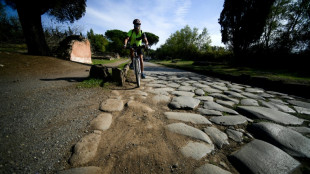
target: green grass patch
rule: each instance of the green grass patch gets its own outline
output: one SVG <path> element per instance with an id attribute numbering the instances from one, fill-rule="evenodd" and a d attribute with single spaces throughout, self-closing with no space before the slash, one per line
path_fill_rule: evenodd
<path id="1" fill-rule="evenodd" d="M 14 52 L 23 53 L 27 53 L 27 45 L 25 44 L 6 44 L 2 43 L 4 44 L 0 44 L 0 51 L 7 52 Z"/>
<path id="2" fill-rule="evenodd" d="M 100 64 L 104 64 L 115 63 L 115 62 L 127 60 L 127 58 L 122 58 L 120 59 L 109 60 L 101 59 L 92 59 L 93 65 Z"/>
<path id="3" fill-rule="evenodd" d="M 103 84 L 103 80 L 102 79 L 90 78 L 83 81 L 84 82 L 79 83 L 77 87 L 80 88 L 90 88 L 99 87 Z"/>

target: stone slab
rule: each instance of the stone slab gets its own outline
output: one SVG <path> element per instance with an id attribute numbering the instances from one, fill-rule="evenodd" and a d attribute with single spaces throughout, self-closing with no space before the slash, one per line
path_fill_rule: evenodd
<path id="1" fill-rule="evenodd" d="M 83 165 L 89 162 L 97 155 L 97 151 L 101 138 L 101 134 L 97 133 L 92 133 L 85 136 L 74 146 L 74 150 L 73 154 L 70 159 L 70 164 L 72 164 L 72 166 L 76 166 Z"/>
<path id="2" fill-rule="evenodd" d="M 173 119 L 182 121 L 186 122 L 190 122 L 194 124 L 203 124 L 212 125 L 212 124 L 208 119 L 201 115 L 197 114 L 188 113 L 174 112 L 164 112 L 165 116 L 169 119 Z"/>
<path id="3" fill-rule="evenodd" d="M 229 145 L 228 138 L 228 137 L 225 133 L 214 127 L 206 127 L 208 128 L 204 128 L 203 131 L 207 133 L 210 137 L 213 142 L 218 148 L 222 148 L 222 146 L 226 144 L 227 145 Z"/>
<path id="4" fill-rule="evenodd" d="M 265 122 L 262 122 L 258 123 L 254 123 L 251 127 L 251 132 L 255 135 L 253 136 L 266 141 L 278 147 L 289 154 L 293 156 L 298 157 L 310 158 L 310 139 L 307 138 L 301 134 L 291 129 L 277 124 Z"/>
<path id="5" fill-rule="evenodd" d="M 103 113 L 99 115 L 94 119 L 90 122 L 90 126 L 92 130 L 97 130 L 104 131 L 108 129 L 109 129 L 109 128 L 112 123 L 112 115 L 108 113 Z"/>
<path id="6" fill-rule="evenodd" d="M 174 123 L 166 126 L 167 129 L 172 132 L 183 135 L 187 136 L 201 140 L 210 144 L 213 144 L 210 138 L 209 138 L 207 134 L 206 134 L 202 131 L 198 129 L 187 125 L 183 123 Z"/>
<path id="7" fill-rule="evenodd" d="M 230 172 L 219 167 L 211 164 L 206 164 L 202 166 L 196 169 L 195 168 L 194 174 L 231 174 Z"/>
<path id="8" fill-rule="evenodd" d="M 264 174 L 268 173 L 273 174 L 278 174 L 291 173 L 295 170 L 300 167 L 301 164 L 296 160 L 280 149 L 268 143 L 261 140 L 254 139 L 254 140 L 244 146 L 239 150 L 231 154 L 230 160 L 240 173 L 260 173 Z"/>
<path id="9" fill-rule="evenodd" d="M 192 159 L 199 160 L 214 150 L 214 146 L 213 144 L 209 144 L 197 142 L 190 141 L 187 145 L 181 148 L 181 152 L 184 156 L 194 158 Z"/>
<path id="10" fill-rule="evenodd" d="M 272 109 L 263 107 L 249 106 L 239 106 L 237 108 L 239 112 L 243 113 L 243 115 L 260 119 L 265 119 L 273 121 L 277 123 L 279 123 L 287 125 L 291 124 L 292 125 L 300 125 L 305 121 L 287 113 L 282 112 L 277 110 Z"/>
<path id="11" fill-rule="evenodd" d="M 185 96 L 181 96 L 179 97 L 174 97 L 169 105 L 171 107 L 175 109 L 193 109 L 197 107 L 199 105 L 200 101 L 200 100 L 192 98 L 192 97 Z"/>
<path id="12" fill-rule="evenodd" d="M 108 99 L 104 101 L 103 101 L 100 106 L 100 110 L 107 112 L 122 111 L 124 106 L 124 104 L 122 100 L 116 99 Z"/>
<path id="13" fill-rule="evenodd" d="M 211 110 L 221 111 L 222 112 L 226 112 L 232 114 L 238 115 L 238 111 L 237 113 L 235 110 L 227 108 L 221 105 L 211 101 L 207 101 L 205 102 L 204 103 L 204 108 Z"/>
<path id="14" fill-rule="evenodd" d="M 225 116 L 220 116 L 212 117 L 211 116 L 210 121 L 219 125 L 231 126 L 235 125 L 246 124 L 248 123 L 248 121 L 245 117 L 240 115 L 236 115 L 232 116 L 233 115 L 229 115 Z"/>

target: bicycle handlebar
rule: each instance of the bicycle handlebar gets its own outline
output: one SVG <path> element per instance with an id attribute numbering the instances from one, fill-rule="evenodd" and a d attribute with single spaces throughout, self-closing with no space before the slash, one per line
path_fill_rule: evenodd
<path id="1" fill-rule="evenodd" d="M 148 49 L 148 46 L 144 45 L 138 46 L 132 45 L 128 45 L 124 48 L 128 49 L 132 49 L 131 48 L 135 49 L 139 48 Z"/>

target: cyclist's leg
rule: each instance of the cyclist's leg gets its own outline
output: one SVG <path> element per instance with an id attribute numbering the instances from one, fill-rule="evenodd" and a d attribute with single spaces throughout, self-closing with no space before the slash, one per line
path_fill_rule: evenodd
<path id="1" fill-rule="evenodd" d="M 130 56 L 131 60 L 130 69 L 133 69 L 133 61 L 134 53 L 133 49 L 130 49 Z"/>

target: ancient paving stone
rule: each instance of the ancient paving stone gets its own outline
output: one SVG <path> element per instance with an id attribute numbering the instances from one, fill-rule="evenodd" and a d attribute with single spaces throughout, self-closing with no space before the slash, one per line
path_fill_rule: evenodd
<path id="1" fill-rule="evenodd" d="M 121 111 L 123 110 L 124 104 L 122 100 L 116 99 L 108 99 L 104 101 L 103 101 L 100 106 L 100 110 L 108 112 Z"/>
<path id="2" fill-rule="evenodd" d="M 158 88 L 154 89 L 154 91 L 163 92 L 163 91 L 166 92 L 170 92 L 175 90 L 172 88 L 167 87 L 165 88 Z"/>
<path id="3" fill-rule="evenodd" d="M 294 125 L 300 125 L 302 124 L 304 120 L 302 119 L 300 119 L 294 116 L 283 112 L 268 108 L 263 107 L 249 106 L 239 106 L 238 109 L 239 112 L 243 113 L 243 115 L 260 119 L 265 119 L 273 121 L 279 123 L 287 125 L 291 124 Z"/>
<path id="4" fill-rule="evenodd" d="M 180 84 L 183 86 L 190 86 L 190 84 L 186 82 L 181 82 Z"/>
<path id="5" fill-rule="evenodd" d="M 197 96 L 199 97 L 195 97 L 195 98 L 200 100 L 203 101 L 212 101 L 215 99 L 213 97 L 209 96 Z"/>
<path id="6" fill-rule="evenodd" d="M 133 109 L 141 111 L 150 113 L 155 111 L 148 106 L 142 103 L 135 101 L 129 101 L 127 104 L 128 107 Z"/>
<path id="7" fill-rule="evenodd" d="M 245 92 L 240 93 L 244 96 L 246 96 L 246 97 L 258 100 L 265 100 L 263 97 L 252 93 L 246 92 Z"/>
<path id="8" fill-rule="evenodd" d="M 204 84 L 198 83 L 193 83 L 192 85 L 193 87 L 202 88 L 208 87 L 209 86 Z"/>
<path id="9" fill-rule="evenodd" d="M 289 106 L 281 104 L 273 103 L 271 104 L 274 105 L 275 108 L 277 108 L 277 110 L 282 111 L 288 113 L 296 113 L 296 111 L 289 107 Z"/>
<path id="10" fill-rule="evenodd" d="M 180 84 L 174 83 L 168 83 L 167 86 L 169 87 L 176 88 L 180 87 Z"/>
<path id="11" fill-rule="evenodd" d="M 200 112 L 200 114 L 214 116 L 223 116 L 223 115 L 220 111 L 210 110 L 208 109 L 198 108 L 198 112 Z"/>
<path id="12" fill-rule="evenodd" d="M 167 118 L 170 119 L 181 120 L 179 121 L 190 122 L 196 124 L 205 124 L 212 125 L 212 123 L 206 118 L 201 115 L 197 114 L 188 113 L 174 112 L 166 112 L 164 113 Z"/>
<path id="13" fill-rule="evenodd" d="M 237 99 L 231 98 L 225 95 L 218 93 L 211 93 L 213 94 L 209 94 L 209 95 L 218 99 L 226 100 L 227 101 L 231 101 L 235 103 L 236 104 L 240 103 L 239 102 L 239 100 Z"/>
<path id="14" fill-rule="evenodd" d="M 217 103 L 226 107 L 233 108 L 235 105 L 235 103 L 231 101 L 227 101 L 216 99 L 216 103 Z"/>
<path id="15" fill-rule="evenodd" d="M 229 129 L 227 129 L 226 132 L 229 138 L 230 138 L 237 142 L 242 142 L 243 138 L 243 133 L 235 130 Z"/>
<path id="16" fill-rule="evenodd" d="M 204 96 L 205 94 L 205 92 L 201 89 L 196 89 L 195 92 L 196 95 L 200 96 Z"/>
<path id="17" fill-rule="evenodd" d="M 245 117 L 240 115 L 236 115 L 232 116 L 228 115 L 229 116 L 220 116 L 212 117 L 211 116 L 210 121 L 219 125 L 231 126 L 236 125 L 243 124 L 247 124 L 248 122 L 248 121 Z"/>
<path id="18" fill-rule="evenodd" d="M 224 91 L 224 94 L 228 95 L 228 97 L 239 98 L 246 98 L 246 97 L 237 92 L 231 91 Z"/>
<path id="19" fill-rule="evenodd" d="M 60 174 L 102 174 L 103 172 L 101 168 L 99 167 L 93 166 L 89 166 L 87 167 L 74 168 L 70 169 L 57 172 Z"/>
<path id="20" fill-rule="evenodd" d="M 152 83 L 150 84 L 146 84 L 146 86 L 157 88 L 164 88 L 167 86 L 163 84 L 158 84 Z"/>
<path id="21" fill-rule="evenodd" d="M 195 168 L 194 174 L 231 174 L 230 172 L 223 169 L 217 166 L 210 164 L 206 164 L 202 166 L 196 169 Z"/>
<path id="22" fill-rule="evenodd" d="M 181 151 L 184 156 L 194 158 L 192 159 L 199 160 L 214 150 L 214 146 L 213 144 L 209 144 L 197 142 L 190 141 L 187 145 L 181 148 Z"/>
<path id="23" fill-rule="evenodd" d="M 181 96 L 179 97 L 175 97 L 173 98 L 171 104 L 170 102 L 169 106 L 175 109 L 193 109 L 197 107 L 199 105 L 200 101 L 200 100 L 192 98 L 192 97 L 185 96 Z"/>
<path id="24" fill-rule="evenodd" d="M 229 90 L 240 94 L 241 95 L 240 93 L 245 92 L 240 89 L 230 88 Z M 239 98 L 238 96 L 237 98 Z M 226 91 L 225 90 L 225 92 L 226 92 Z"/>
<path id="25" fill-rule="evenodd" d="M 155 104 L 158 103 L 167 103 L 171 101 L 171 97 L 166 95 L 155 95 L 152 99 L 152 100 Z"/>
<path id="26" fill-rule="evenodd" d="M 226 88 L 224 84 L 223 86 L 221 85 L 210 85 L 214 88 L 222 91 L 226 91 L 228 90 L 227 86 Z"/>
<path id="27" fill-rule="evenodd" d="M 108 113 L 103 113 L 99 115 L 94 119 L 90 122 L 90 126 L 92 130 L 99 130 L 104 131 L 108 129 L 109 129 L 110 126 L 112 122 L 112 115 Z"/>
<path id="28" fill-rule="evenodd" d="M 209 87 L 206 87 L 202 89 L 204 90 L 204 91 L 208 93 L 220 93 L 223 91 Z"/>
<path id="29" fill-rule="evenodd" d="M 310 108 L 310 103 L 305 102 L 296 100 L 288 100 L 287 102 L 293 105 L 305 108 Z"/>
<path id="30" fill-rule="evenodd" d="M 228 138 L 226 134 L 218 129 L 214 127 L 206 127 L 208 128 L 204 128 L 203 131 L 208 134 L 213 142 L 218 148 L 222 148 L 222 147 L 224 144 L 229 145 Z"/>
<path id="31" fill-rule="evenodd" d="M 262 93 L 265 91 L 263 89 L 253 88 L 245 88 L 245 91 L 251 93 Z"/>
<path id="32" fill-rule="evenodd" d="M 77 166 L 85 164 L 89 162 L 96 156 L 99 143 L 101 139 L 101 134 L 97 132 L 93 133 L 92 133 L 85 136 L 74 146 L 74 152 L 70 159 L 70 164 L 74 166 Z"/>
<path id="33" fill-rule="evenodd" d="M 266 141 L 280 148 L 289 154 L 293 156 L 310 158 L 310 139 L 307 138 L 301 134 L 293 130 L 277 124 L 265 122 L 261 122 L 259 123 L 254 123 L 251 127 L 250 131 L 255 135 L 253 136 Z"/>
<path id="34" fill-rule="evenodd" d="M 269 101 L 275 103 L 283 105 L 289 104 L 279 99 L 270 98 Z"/>
<path id="35" fill-rule="evenodd" d="M 289 128 L 304 135 L 310 134 L 310 128 L 306 127 L 287 127 Z"/>
<path id="36" fill-rule="evenodd" d="M 136 90 L 134 91 L 130 94 L 135 95 L 144 96 L 148 96 L 148 94 L 147 93 L 140 90 Z"/>
<path id="37" fill-rule="evenodd" d="M 183 123 L 174 123 L 166 126 L 167 129 L 172 132 L 183 135 L 198 139 L 207 142 L 209 144 L 213 144 L 211 140 L 208 136 L 208 135 L 203 132 L 202 131 L 198 129 L 187 125 Z"/>
<path id="38" fill-rule="evenodd" d="M 196 88 L 191 86 L 182 86 L 177 89 L 177 90 L 181 91 L 194 92 Z"/>
<path id="39" fill-rule="evenodd" d="M 258 95 L 262 96 L 260 97 L 269 98 L 274 98 L 276 96 L 266 93 L 262 93 Z"/>
<path id="40" fill-rule="evenodd" d="M 310 108 L 305 108 L 297 106 L 293 106 L 297 112 L 303 114 L 310 115 Z"/>
<path id="41" fill-rule="evenodd" d="M 187 96 L 191 97 L 195 96 L 195 93 L 191 92 L 183 91 L 172 91 L 171 93 L 172 95 L 181 96 Z"/>
<path id="42" fill-rule="evenodd" d="M 259 106 L 258 102 L 256 100 L 252 99 L 242 99 L 240 103 L 241 105 L 248 106 Z"/>
<path id="43" fill-rule="evenodd" d="M 204 108 L 211 110 L 221 111 L 222 112 L 226 112 L 228 113 L 237 115 L 239 113 L 237 112 L 236 111 L 225 107 L 221 105 L 211 101 L 207 101 L 205 102 L 204 103 Z"/>
<path id="44" fill-rule="evenodd" d="M 300 167 L 301 164 L 296 160 L 280 149 L 270 144 L 260 140 L 255 139 L 244 146 L 239 150 L 233 153 L 232 154 L 229 159 L 237 169 L 240 173 L 260 173 L 265 174 L 270 173 L 291 173 L 295 170 Z"/>

